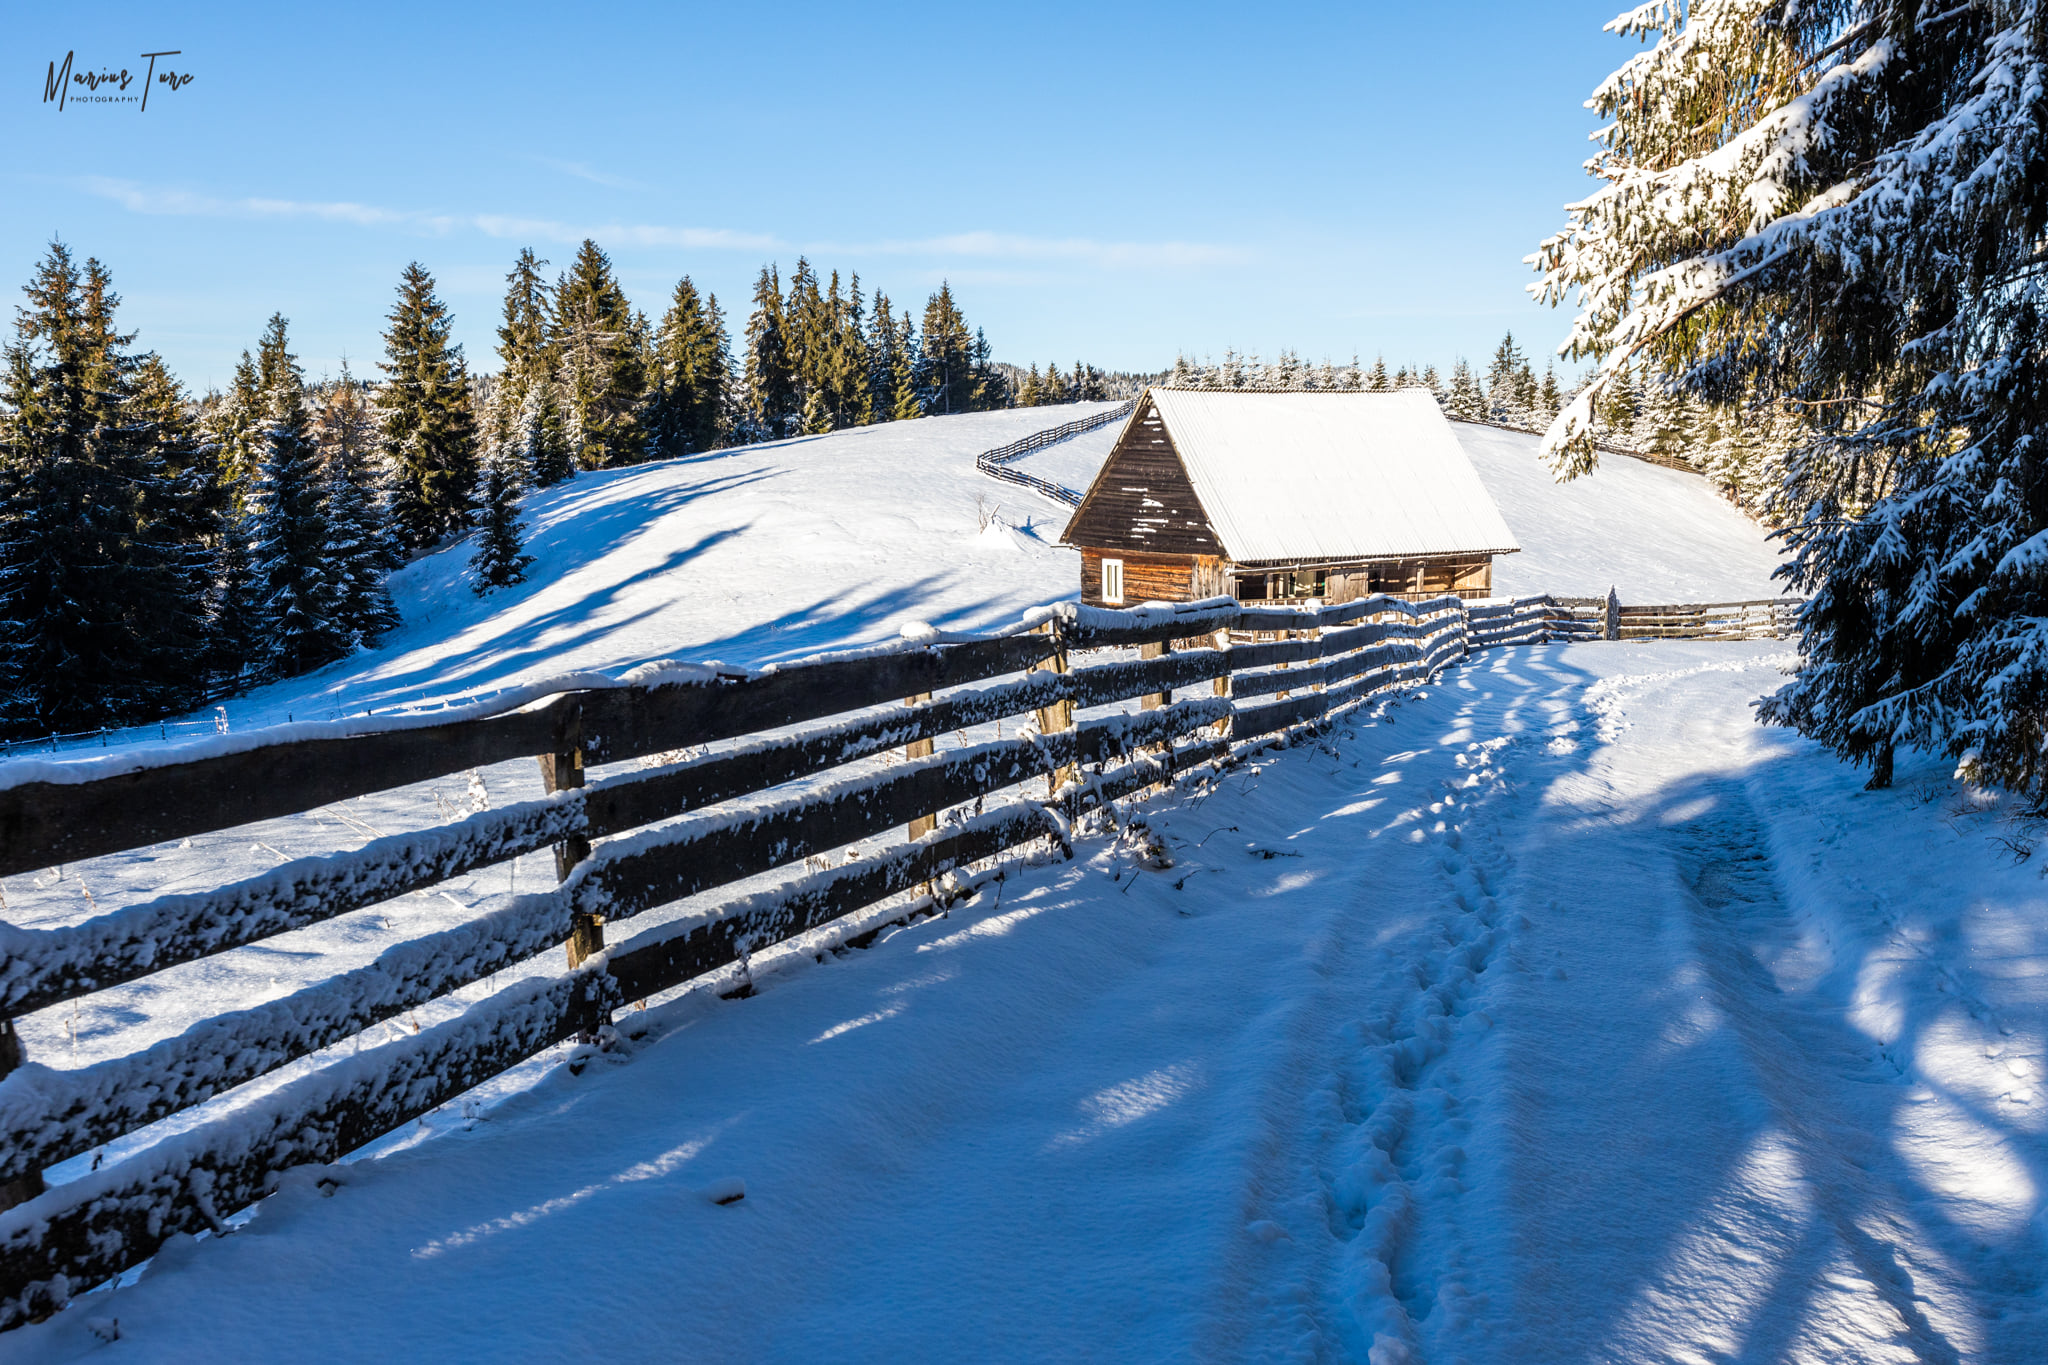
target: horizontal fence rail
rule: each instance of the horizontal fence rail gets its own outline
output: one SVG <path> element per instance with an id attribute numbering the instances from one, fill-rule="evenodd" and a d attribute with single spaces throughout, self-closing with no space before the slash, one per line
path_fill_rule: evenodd
<path id="1" fill-rule="evenodd" d="M 1626 605 L 1611 594 L 1606 598 L 1549 597 L 1550 631 L 1553 638 L 1629 640 L 1666 639 L 1750 640 L 1787 638 L 1795 634 L 1803 598 L 1762 599 L 1736 602 L 1668 605 Z"/>
<path id="2" fill-rule="evenodd" d="M 215 1016 L 138 1052 L 67 1070 L 22 1060 L 11 1023 L 0 1025 L 0 1202 L 0 1310 L 0 1328 L 31 1319 L 147 1257 L 171 1234 L 208 1230 L 272 1190 L 287 1167 L 333 1161 L 561 1041 L 597 1037 L 615 1011 L 906 892 L 943 905 L 948 874 L 1042 840 L 1064 845 L 1078 815 L 1434 674 L 1472 649 L 1582 636 L 1593 606 L 1625 631 L 1736 639 L 1791 620 L 1783 602 L 1624 609 L 1597 599 L 1401 600 L 1382 595 L 1328 608 L 1253 608 L 1229 599 L 1119 611 L 1062 604 L 1020 632 L 831 657 L 751 674 L 678 667 L 637 683 L 560 691 L 496 713 L 361 733 L 220 736 L 193 757 L 161 753 L 0 769 L 0 876 L 244 826 L 513 759 L 537 758 L 549 794 L 199 891 L 157 896 L 62 928 L 0 927 L 0 1022 L 369 907 L 521 855 L 553 847 L 560 879 L 545 891 L 487 898 L 467 922 L 404 939 L 370 961 L 241 1010 Z M 43 1190 L 45 1171 L 354 1038 L 358 1047 L 69 1183 Z M 607 945 L 646 912 L 762 878 L 783 878 Z M 392 1040 L 388 1024 L 431 1004 L 458 1013 Z M 472 1002 L 451 996 L 516 966 L 530 975 Z M 531 976 L 535 962 L 568 946 L 567 967 Z"/>
<path id="3" fill-rule="evenodd" d="M 1082 500 L 1082 494 L 1046 479 L 1009 467 L 1015 461 L 1026 455 L 1128 417 L 1136 405 L 1136 400 L 1128 400 L 1111 409 L 1046 429 L 978 455 L 976 463 L 979 470 L 992 478 L 1030 488 L 1056 501 L 1077 507 Z"/>

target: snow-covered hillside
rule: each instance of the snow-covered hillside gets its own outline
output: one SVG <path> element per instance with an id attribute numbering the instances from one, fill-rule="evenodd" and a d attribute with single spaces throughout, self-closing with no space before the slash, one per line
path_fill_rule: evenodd
<path id="1" fill-rule="evenodd" d="M 1559 485 L 1538 456 L 1538 436 L 1457 422 L 1453 430 L 1524 548 L 1520 553 L 1495 560 L 1495 592 L 1503 594 L 1604 595 L 1612 586 L 1624 602 L 1655 603 L 1749 600 L 1779 596 L 1784 587 L 1769 576 L 1781 558 L 1758 524 L 1714 493 L 1704 478 L 1618 455 L 1604 455 L 1595 474 Z"/>
<path id="2" fill-rule="evenodd" d="M 466 545 L 424 558 L 394 576 L 391 586 L 405 623 L 376 649 L 228 704 L 237 726 L 345 714 L 475 694 L 574 670 L 617 671 L 647 659 L 673 657 L 754 665 L 894 636 L 911 619 L 959 630 L 1010 622 L 1028 607 L 1074 593 L 1079 572 L 1072 552 L 1055 546 L 1066 509 L 975 470 L 976 453 L 1108 404 L 1089 404 L 891 423 L 614 471 L 586 474 L 528 498 L 529 550 L 537 559 L 524 584 L 479 600 L 468 587 Z M 977 508 L 1000 505 L 1001 529 L 980 530 Z"/>
<path id="3" fill-rule="evenodd" d="M 377 649 L 228 703 L 236 727 L 437 702 L 580 670 L 614 671 L 664 656 L 754 665 L 892 637 L 911 619 L 959 630 L 1004 625 L 1028 607 L 1078 592 L 1078 556 L 1056 543 L 1071 509 L 975 470 L 976 453 L 1109 405 L 1082 404 L 893 423 L 580 477 L 527 499 L 534 565 L 527 583 L 480 600 L 468 589 L 465 546 L 424 558 L 392 580 L 405 624 Z M 1537 462 L 1535 437 L 1460 424 L 1456 431 L 1525 550 L 1496 562 L 1496 592 L 1597 595 L 1616 585 L 1625 601 L 1734 600 L 1775 595 L 1768 574 L 1776 560 L 1760 529 L 1691 476 L 1616 457 L 1591 478 L 1560 487 Z M 1115 441 L 1115 423 L 1026 458 L 1018 467 L 1084 489 Z M 1001 525 L 980 529 L 980 512 L 991 507 Z"/>

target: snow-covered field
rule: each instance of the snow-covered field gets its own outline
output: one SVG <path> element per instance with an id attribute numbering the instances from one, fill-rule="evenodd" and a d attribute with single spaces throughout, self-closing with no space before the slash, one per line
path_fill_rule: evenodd
<path id="1" fill-rule="evenodd" d="M 617 671 L 648 659 L 674 657 L 754 665 L 892 637 L 908 619 L 960 630 L 1005 625 L 1028 607 L 1078 593 L 1078 554 L 1056 543 L 1071 509 L 975 470 L 977 453 L 1111 404 L 1079 404 L 888 424 L 581 477 L 528 499 L 530 582 L 481 600 L 468 590 L 463 549 L 422 559 L 392 580 L 405 624 L 375 650 L 227 704 L 235 728 L 455 699 L 579 670 Z M 1736 600 L 1776 595 L 1769 574 L 1777 559 L 1761 530 L 1694 477 L 1615 456 L 1592 478 L 1557 486 L 1536 460 L 1536 437 L 1469 425 L 1453 427 L 1525 549 L 1496 561 L 1496 592 L 1598 595 L 1615 585 L 1626 602 Z M 1114 423 L 1025 458 L 1017 467 L 1078 489 L 1086 488 L 1120 430 Z M 979 507 L 995 507 L 1000 529 L 980 530 Z"/>
<path id="2" fill-rule="evenodd" d="M 2048 1178 L 2048 883 L 1994 842 L 2016 832 L 1996 804 L 1916 760 L 1881 794 L 1798 738 L 1752 725 L 1746 703 L 1779 677 L 1774 645 L 1531 646 L 1478 655 L 1417 696 L 1221 781 L 1123 812 L 1163 835 L 1175 865 L 1142 871 L 1127 840 L 1084 838 L 1077 861 L 1023 870 L 950 913 L 821 962 L 786 956 L 745 1001 L 699 992 L 634 1017 L 642 1037 L 577 1077 L 559 1069 L 478 1118 L 445 1111 L 383 1158 L 353 1164 L 330 1199 L 301 1179 L 230 1238 L 176 1244 L 140 1283 L 0 1339 L 0 1359 L 73 1360 L 99 1347 L 87 1321 L 119 1318 L 120 1350 L 151 1360 L 281 1359 L 1212 1360 L 2040 1360 L 2048 1351 L 2042 1186 Z"/>
<path id="3" fill-rule="evenodd" d="M 2030 1360 L 2047 1358 L 2048 887 L 2001 803 L 1908 756 L 1884 794 L 1797 737 L 1753 725 L 1748 702 L 1778 684 L 1782 645 L 1590 644 L 1493 650 L 1328 737 L 1139 808 L 1175 865 L 1141 870 L 1131 837 L 1083 836 L 1076 861 L 1019 868 L 943 918 L 892 931 L 866 949 L 763 955 L 749 1000 L 700 989 L 622 1019 L 634 1041 L 572 1077 L 559 1049 L 353 1161 L 330 1198 L 299 1176 L 230 1238 L 175 1242 L 138 1282 L 0 1340 L 0 1361 L 73 1359 L 101 1347 L 90 1323 L 119 1318 L 120 1351 L 153 1359 L 631 1359 Z M 407 624 L 381 649 L 229 705 L 235 727 L 446 699 L 659 657 L 761 663 L 896 636 L 905 620 L 983 628 L 1074 590 L 1075 557 L 1055 544 L 1066 510 L 974 472 L 974 454 L 1073 413 L 1026 410 L 881 427 L 583 478 L 532 499 L 534 581 L 489 600 L 468 593 L 459 551 L 420 561 L 395 580 Z M 1696 479 L 1621 458 L 1561 489 L 1534 462 L 1535 437 L 1456 427 L 1526 552 L 1498 563 L 1500 589 L 1695 601 L 1772 595 L 1764 536 Z M 31 1059 L 61 1069 L 125 1054 L 219 1011 L 270 1002 L 552 877 L 544 853 L 22 1020 Z M 0 883 L 10 923 L 54 924 L 535 794 L 535 765 L 521 762 L 214 837 Z M 1114 427 L 1029 457 L 1024 467 L 1079 487 L 1107 453 Z M 978 530 L 976 500 L 1002 504 L 1002 526 Z"/>

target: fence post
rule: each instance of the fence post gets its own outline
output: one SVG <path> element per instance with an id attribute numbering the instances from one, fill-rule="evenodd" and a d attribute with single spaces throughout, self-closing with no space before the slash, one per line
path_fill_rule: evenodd
<path id="1" fill-rule="evenodd" d="M 1038 631 L 1052 636 L 1054 643 L 1052 656 L 1033 665 L 1032 671 L 1051 671 L 1064 675 L 1070 671 L 1070 659 L 1059 621 L 1055 618 L 1038 627 Z M 1073 703 L 1070 697 L 1064 697 L 1047 707 L 1037 709 L 1036 716 L 1040 733 L 1047 735 L 1073 728 Z M 1048 775 L 1048 800 L 1054 798 L 1076 770 L 1072 764 L 1057 768 Z"/>
<path id="2" fill-rule="evenodd" d="M 1213 696 L 1229 699 L 1232 695 L 1231 683 L 1232 667 L 1230 660 L 1232 647 L 1230 626 L 1226 625 L 1215 632 L 1213 636 L 1214 647 L 1225 654 L 1225 671 L 1213 680 L 1212 686 Z M 1226 716 L 1219 726 L 1226 741 L 1230 737 L 1232 730 L 1231 716 Z"/>
<path id="3" fill-rule="evenodd" d="M 1140 656 L 1144 661 L 1164 657 L 1172 653 L 1172 641 L 1164 641 L 1145 644 L 1140 647 Z M 1168 690 L 1142 696 L 1140 701 L 1141 709 L 1146 710 L 1158 709 L 1172 702 L 1172 692 Z"/>
<path id="4" fill-rule="evenodd" d="M 1604 639 L 1617 642 L 1621 637 L 1621 606 L 1615 588 L 1611 586 L 1606 603 L 1604 625 Z"/>
<path id="5" fill-rule="evenodd" d="M 908 826 L 909 839 L 917 840 L 933 832 L 938 826 L 938 814 L 933 814 L 916 817 Z M 910 761 L 930 757 L 934 752 L 934 740 L 929 738 L 910 741 L 905 747 L 905 758 Z M 906 699 L 906 705 L 916 706 L 931 701 L 932 693 L 922 693 Z"/>
<path id="6" fill-rule="evenodd" d="M 34 1198 L 46 1188 L 41 1170 L 33 1170 L 13 1180 L 0 1183 L 0 1210 L 8 1209 Z M 25 1052 L 12 1020 L 0 1020 L 0 1077 L 3 1077 L 25 1062 Z"/>
<path id="7" fill-rule="evenodd" d="M 558 724 L 553 752 L 539 758 L 545 788 L 550 793 L 584 786 L 582 711 L 580 704 L 571 704 Z M 573 915 L 571 936 L 566 948 L 570 968 L 579 967 L 586 958 L 604 950 L 602 922 L 595 914 L 578 911 Z M 591 846 L 587 837 L 579 833 L 571 835 L 553 847 L 558 880 L 566 880 L 575 867 L 590 856 Z"/>

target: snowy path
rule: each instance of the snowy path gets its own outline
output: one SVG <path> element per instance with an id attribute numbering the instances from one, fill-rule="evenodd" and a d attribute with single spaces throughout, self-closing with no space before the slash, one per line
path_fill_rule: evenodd
<path id="1" fill-rule="evenodd" d="M 747 1001 L 698 994 L 639 1016 L 647 1035 L 576 1078 L 558 1069 L 476 1121 L 435 1115 L 437 1137 L 353 1166 L 331 1200 L 299 1181 L 229 1239 L 175 1247 L 142 1282 L 0 1340 L 0 1360 L 72 1359 L 97 1348 L 86 1319 L 119 1317 L 123 1349 L 141 1358 L 914 1360 L 2025 1361 L 2048 1357 L 2042 1188 L 2048 1157 L 2040 1079 L 2048 1020 L 2048 882 L 1998 856 L 2001 815 L 1925 764 L 1902 763 L 1898 790 L 1878 794 L 1800 741 L 1750 724 L 1746 701 L 1777 682 L 1772 646 L 1557 646 L 1483 654 L 1381 716 L 1144 811 L 1175 866 L 1141 870 L 1130 840 L 1083 839 L 1076 862 L 1035 868 L 865 950 L 785 961 Z M 702 1192 L 728 1176 L 745 1180 L 746 1200 L 721 1208 Z"/>

